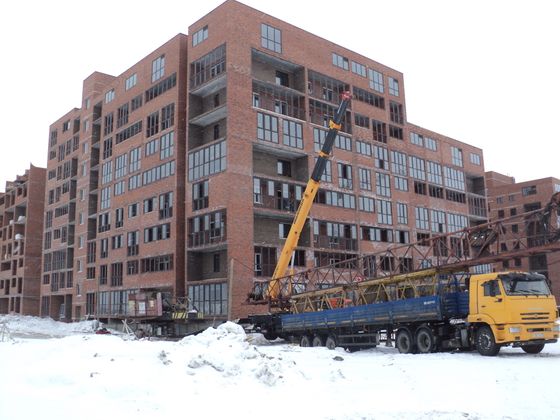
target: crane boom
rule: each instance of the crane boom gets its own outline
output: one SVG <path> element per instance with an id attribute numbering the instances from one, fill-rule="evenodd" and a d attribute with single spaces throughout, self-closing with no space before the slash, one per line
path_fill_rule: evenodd
<path id="1" fill-rule="evenodd" d="M 342 95 L 342 100 L 338 108 L 329 124 L 329 129 L 322 147 L 320 151 L 312 173 L 302 197 L 300 204 L 295 215 L 288 235 L 265 295 L 269 299 L 277 299 L 280 293 L 280 285 L 278 280 L 286 275 L 286 272 L 294 251 L 297 246 L 301 232 L 308 216 L 319 187 L 321 178 L 325 170 L 337 134 L 341 127 L 341 123 L 351 98 L 350 92 L 344 92 Z"/>

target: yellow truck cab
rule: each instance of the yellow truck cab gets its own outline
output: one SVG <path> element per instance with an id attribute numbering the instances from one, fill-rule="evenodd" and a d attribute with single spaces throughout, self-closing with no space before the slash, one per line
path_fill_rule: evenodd
<path id="1" fill-rule="evenodd" d="M 496 355 L 502 346 L 511 345 L 515 347 L 521 347 L 526 353 L 540 353 L 546 343 L 553 343 L 557 341 L 559 335 L 558 312 L 555 299 L 551 292 L 546 278 L 542 274 L 521 272 L 502 272 L 476 275 L 471 275 L 469 287 L 469 315 L 467 320 L 473 329 L 474 345 L 481 354 L 491 356 Z"/>

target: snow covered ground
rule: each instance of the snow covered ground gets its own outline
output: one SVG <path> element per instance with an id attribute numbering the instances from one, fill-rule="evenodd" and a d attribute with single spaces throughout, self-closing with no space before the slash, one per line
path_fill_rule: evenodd
<path id="1" fill-rule="evenodd" d="M 239 326 L 229 323 L 177 342 L 132 340 L 116 335 L 94 335 L 92 322 L 69 324 L 29 317 L 0 316 L 0 419 L 152 419 L 327 419 L 560 419 L 560 401 L 557 388 L 560 378 L 560 344 L 548 345 L 540 355 L 528 355 L 517 349 L 503 349 L 497 358 L 482 357 L 476 353 L 401 355 L 394 349 L 382 347 L 350 354 L 341 349 L 305 348 L 283 343 L 270 344 L 260 336 L 247 336 Z M 12 332 L 2 340 L 2 324 Z"/>

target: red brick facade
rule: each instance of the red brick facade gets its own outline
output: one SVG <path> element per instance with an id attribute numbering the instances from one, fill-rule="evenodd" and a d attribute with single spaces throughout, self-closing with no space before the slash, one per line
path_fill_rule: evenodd
<path id="1" fill-rule="evenodd" d="M 25 315 L 39 315 L 41 260 L 44 204 L 43 200 L 45 187 L 45 169 L 32 166 L 26 170 L 25 174 L 6 184 L 6 191 L 0 195 L 0 314 L 11 313 Z"/>
<path id="2" fill-rule="evenodd" d="M 505 218 L 544 207 L 550 200 L 553 194 L 560 191 L 560 179 L 550 177 L 546 178 L 516 183 L 514 178 L 490 171 L 485 173 L 490 221 Z M 560 255 L 556 253 L 543 253 L 524 258 L 520 258 L 505 262 L 499 269 L 507 269 L 538 272 L 546 275 L 551 282 L 552 290 L 558 301 L 560 297 Z M 509 223 L 505 225 L 506 235 L 513 230 L 521 231 L 527 227 L 523 225 Z M 511 248 L 514 244 L 510 242 L 505 245 Z"/>

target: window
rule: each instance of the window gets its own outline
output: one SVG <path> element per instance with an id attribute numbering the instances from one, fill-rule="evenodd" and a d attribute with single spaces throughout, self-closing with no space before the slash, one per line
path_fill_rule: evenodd
<path id="1" fill-rule="evenodd" d="M 399 96 L 399 81 L 390 77 L 388 79 L 389 90 L 389 94 L 395 96 Z"/>
<path id="2" fill-rule="evenodd" d="M 465 191 L 464 172 L 445 166 L 444 169 L 444 182 L 446 187 L 457 190 Z"/>
<path id="3" fill-rule="evenodd" d="M 384 89 L 383 74 L 375 70 L 369 69 L 368 72 L 370 88 L 380 93 L 384 93 Z"/>
<path id="4" fill-rule="evenodd" d="M 224 171 L 226 167 L 226 142 L 222 141 L 199 150 L 188 154 L 188 178 L 190 182 L 195 181 L 203 177 Z"/>
<path id="5" fill-rule="evenodd" d="M 394 178 L 395 188 L 396 190 L 403 191 L 408 191 L 408 179 L 396 176 Z"/>
<path id="6" fill-rule="evenodd" d="M 424 140 L 426 149 L 432 150 L 433 151 L 437 151 L 437 141 L 429 137 L 425 137 Z"/>
<path id="7" fill-rule="evenodd" d="M 112 181 L 113 167 L 113 161 L 109 161 L 102 164 L 102 184 L 106 184 Z"/>
<path id="8" fill-rule="evenodd" d="M 291 224 L 289 223 L 279 223 L 278 226 L 279 238 L 282 239 L 286 239 L 288 236 L 289 232 L 291 228 Z"/>
<path id="9" fill-rule="evenodd" d="M 368 128 L 368 130 L 370 126 L 369 123 L 369 117 L 365 116 L 355 113 L 355 123 L 356 125 L 361 127 Z"/>
<path id="10" fill-rule="evenodd" d="M 138 211 L 139 205 L 138 203 L 133 203 L 128 206 L 128 217 L 131 218 L 135 217 L 138 215 Z"/>
<path id="11" fill-rule="evenodd" d="M 278 118 L 265 114 L 259 112 L 257 115 L 257 138 L 261 140 L 278 143 Z"/>
<path id="12" fill-rule="evenodd" d="M 108 134 L 112 133 L 113 129 L 113 112 L 112 112 L 104 116 L 104 133 L 103 131 L 104 136 L 108 135 Z"/>
<path id="13" fill-rule="evenodd" d="M 335 53 L 332 53 L 332 64 L 345 70 L 349 70 L 349 62 L 348 58 L 347 58 Z"/>
<path id="14" fill-rule="evenodd" d="M 359 101 L 363 102 L 381 109 L 385 109 L 385 103 L 383 97 L 372 93 L 354 86 L 353 88 L 354 98 Z"/>
<path id="15" fill-rule="evenodd" d="M 372 190 L 371 177 L 371 171 L 368 169 L 362 168 L 358 168 L 359 177 L 360 189 L 370 191 Z"/>
<path id="16" fill-rule="evenodd" d="M 429 217 L 428 208 L 417 207 L 415 208 L 416 224 L 416 228 L 418 229 L 425 230 L 429 230 Z"/>
<path id="17" fill-rule="evenodd" d="M 388 150 L 384 147 L 378 146 L 374 146 L 374 159 L 375 167 L 381 169 L 385 170 L 389 170 Z"/>
<path id="18" fill-rule="evenodd" d="M 283 120 L 283 144 L 287 146 L 295 147 L 303 150 L 303 145 L 302 124 L 287 120 Z"/>
<path id="19" fill-rule="evenodd" d="M 370 157 L 373 156 L 373 149 L 371 144 L 369 143 L 363 142 L 365 141 L 356 140 L 355 142 L 356 148 L 356 152 L 362 155 Z"/>
<path id="20" fill-rule="evenodd" d="M 228 290 L 227 283 L 219 283 L 217 284 L 205 284 L 188 287 L 189 305 L 189 310 L 196 308 L 196 310 L 205 315 L 228 315 Z"/>
<path id="21" fill-rule="evenodd" d="M 382 196 L 389 197 L 391 196 L 390 187 L 390 179 L 389 175 L 382 173 L 376 173 L 376 192 L 377 194 Z"/>
<path id="22" fill-rule="evenodd" d="M 105 103 L 109 103 L 114 100 L 115 96 L 115 92 L 114 89 L 110 89 L 112 90 L 107 91 L 105 95 Z"/>
<path id="23" fill-rule="evenodd" d="M 361 239 L 366 240 L 380 242 L 393 242 L 393 230 L 375 227 L 362 226 L 361 231 Z"/>
<path id="24" fill-rule="evenodd" d="M 112 152 L 113 144 L 112 138 L 108 138 L 110 139 L 105 139 L 103 143 L 103 159 L 107 159 L 111 157 L 112 156 Z"/>
<path id="25" fill-rule="evenodd" d="M 117 208 L 115 211 L 115 227 L 118 228 L 122 227 L 124 223 L 124 208 Z"/>
<path id="26" fill-rule="evenodd" d="M 351 68 L 353 73 L 357 74 L 363 77 L 366 77 L 366 67 L 362 64 L 352 61 L 351 64 Z"/>
<path id="27" fill-rule="evenodd" d="M 158 80 L 164 76 L 165 68 L 165 56 L 163 55 L 153 60 L 152 65 L 152 74 L 151 79 L 152 83 Z"/>
<path id="28" fill-rule="evenodd" d="M 175 161 L 173 160 L 165 163 L 142 172 L 142 185 L 148 185 L 171 176 L 175 174 Z"/>
<path id="29" fill-rule="evenodd" d="M 142 94 L 140 94 L 132 99 L 131 102 L 131 112 L 134 111 L 142 106 L 143 98 Z"/>
<path id="30" fill-rule="evenodd" d="M 121 131 L 116 134 L 116 141 L 115 139 L 116 144 L 119 144 L 134 136 L 142 131 L 142 121 L 139 121 Z"/>
<path id="31" fill-rule="evenodd" d="M 397 203 L 397 223 L 402 224 L 408 224 L 408 209 L 406 204 L 402 203 Z"/>
<path id="32" fill-rule="evenodd" d="M 443 211 L 437 210 L 431 210 L 431 231 L 435 233 L 445 233 L 446 231 L 445 218 L 445 214 Z"/>
<path id="33" fill-rule="evenodd" d="M 281 31 L 273 27 L 263 23 L 261 26 L 261 45 L 262 47 L 278 53 L 282 53 L 282 42 Z"/>
<path id="34" fill-rule="evenodd" d="M 208 38 L 208 26 L 204 26 L 204 27 L 197 31 L 192 35 L 192 45 L 193 47 L 199 44 Z"/>
<path id="35" fill-rule="evenodd" d="M 162 160 L 173 156 L 174 150 L 174 132 L 172 131 L 161 137 L 160 142 L 160 160 Z"/>
<path id="36" fill-rule="evenodd" d="M 115 179 L 117 179 L 121 178 L 125 176 L 127 172 L 127 160 L 128 156 L 125 152 L 125 154 L 118 156 L 115 160 Z"/>
<path id="37" fill-rule="evenodd" d="M 101 285 L 105 285 L 107 284 L 108 272 L 108 266 L 106 265 L 100 265 L 99 274 L 99 284 Z"/>
<path id="38" fill-rule="evenodd" d="M 447 215 L 447 219 L 448 231 L 451 232 L 455 232 L 464 229 L 468 226 L 467 217 L 463 215 L 448 213 Z"/>
<path id="39" fill-rule="evenodd" d="M 358 209 L 361 211 L 373 213 L 375 212 L 375 201 L 373 198 L 369 197 L 359 196 L 358 201 Z"/>
<path id="40" fill-rule="evenodd" d="M 167 129 L 174 125 L 174 118 L 175 108 L 174 103 L 172 103 L 162 108 L 161 113 L 161 129 L 162 131 Z"/>
<path id="41" fill-rule="evenodd" d="M 403 109 L 402 105 L 391 101 L 390 104 L 390 117 L 391 121 L 396 123 L 399 124 L 403 124 L 404 118 Z"/>
<path id="42" fill-rule="evenodd" d="M 111 286 L 122 286 L 123 282 L 123 264 L 124 263 L 121 262 L 117 263 L 112 263 L 111 266 Z"/>
<path id="43" fill-rule="evenodd" d="M 111 187 L 109 186 L 110 187 L 103 188 L 101 192 L 101 200 L 100 207 L 102 210 L 110 207 L 111 200 Z"/>
<path id="44" fill-rule="evenodd" d="M 452 160 L 452 164 L 462 167 L 463 165 L 463 161 L 462 150 L 456 147 L 451 147 Z"/>
<path id="45" fill-rule="evenodd" d="M 392 225 L 392 207 L 390 201 L 381 200 L 377 199 L 376 202 L 376 207 L 378 218 L 378 223 Z"/>
<path id="46" fill-rule="evenodd" d="M 209 203 L 209 184 L 207 179 L 205 181 L 193 184 L 192 189 L 192 207 L 193 211 L 199 210 L 208 207 Z"/>
<path id="47" fill-rule="evenodd" d="M 277 173 L 278 175 L 291 177 L 291 162 L 282 160 L 278 160 L 277 163 Z"/>
<path id="48" fill-rule="evenodd" d="M 391 151 L 391 169 L 392 173 L 399 175 L 406 176 L 407 172 L 406 154 L 396 151 Z"/>
<path id="49" fill-rule="evenodd" d="M 276 71 L 275 76 L 275 82 L 277 85 L 289 87 L 289 77 L 287 73 L 279 71 Z M 278 108 L 277 107 L 275 112 L 279 112 Z"/>
<path id="50" fill-rule="evenodd" d="M 114 196 L 119 196 L 125 193 L 125 181 L 123 180 L 124 181 L 120 181 L 114 184 Z"/>
<path id="51" fill-rule="evenodd" d="M 147 118 L 146 137 L 150 137 L 158 133 L 159 131 L 159 111 L 155 111 L 157 112 L 150 114 Z"/>
<path id="52" fill-rule="evenodd" d="M 390 137 L 398 139 L 403 140 L 403 130 L 401 127 L 397 127 L 392 125 L 389 125 L 389 135 Z"/>
<path id="53" fill-rule="evenodd" d="M 474 153 L 470 153 L 470 162 L 475 165 L 481 165 L 481 158 L 479 154 Z"/>
<path id="54" fill-rule="evenodd" d="M 353 189 L 352 180 L 352 169 L 351 165 L 346 164 L 338 162 L 338 173 L 339 187 L 349 189 Z"/>
<path id="55" fill-rule="evenodd" d="M 191 73 L 190 80 L 190 85 L 192 89 L 218 76 L 225 71 L 225 66 L 226 52 L 225 45 L 221 45 L 209 53 L 194 62 L 190 64 Z"/>
<path id="56" fill-rule="evenodd" d="M 143 200 L 143 212 L 144 214 L 152 212 L 155 208 L 156 204 L 157 204 L 156 197 L 151 197 Z"/>
<path id="57" fill-rule="evenodd" d="M 164 224 L 150 227 L 144 229 L 144 243 L 148 243 L 156 241 L 169 239 L 171 236 L 171 225 L 168 223 Z"/>
<path id="58" fill-rule="evenodd" d="M 423 146 L 424 144 L 424 140 L 423 136 L 413 132 L 410 132 L 410 139 L 411 143 L 419 146 Z"/>
<path id="59" fill-rule="evenodd" d="M 129 170 L 131 173 L 139 170 L 141 166 L 140 167 L 141 155 L 141 147 L 137 147 L 137 148 L 131 150 L 129 156 Z"/>
<path id="60" fill-rule="evenodd" d="M 409 162 L 410 176 L 416 179 L 420 180 L 425 181 L 426 177 L 425 172 L 425 161 L 415 156 L 409 156 Z"/>
<path id="61" fill-rule="evenodd" d="M 532 186 L 523 187 L 522 190 L 522 195 L 525 196 L 533 195 L 537 194 L 537 189 L 536 185 L 532 185 Z"/>
<path id="62" fill-rule="evenodd" d="M 220 266 L 221 268 L 220 254 L 218 253 L 214 253 L 213 256 L 213 271 L 214 273 L 218 273 L 221 271 Z"/>
<path id="63" fill-rule="evenodd" d="M 439 185 L 443 185 L 442 176 L 442 172 L 441 165 L 437 163 L 431 161 L 427 161 L 427 181 L 430 183 Z"/>
<path id="64" fill-rule="evenodd" d="M 161 220 L 167 218 L 172 217 L 173 213 L 173 192 L 167 192 L 159 195 L 159 219 Z"/>
<path id="65" fill-rule="evenodd" d="M 112 236 L 111 241 L 113 251 L 115 249 L 119 249 L 123 247 L 123 236 L 122 234 L 120 235 Z"/>
<path id="66" fill-rule="evenodd" d="M 135 86 L 137 83 L 137 74 L 135 73 L 129 77 L 125 80 L 125 90 L 128 90 Z"/>
<path id="67" fill-rule="evenodd" d="M 336 207 L 355 209 L 356 207 L 355 196 L 351 194 L 341 193 L 339 192 L 320 189 L 317 194 L 315 200 L 316 203 L 323 204 Z M 296 194 L 296 199 L 301 199 L 301 192 L 298 198 Z"/>

